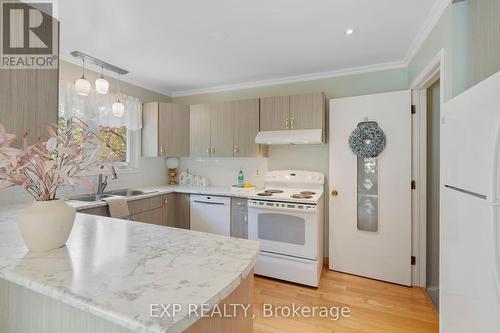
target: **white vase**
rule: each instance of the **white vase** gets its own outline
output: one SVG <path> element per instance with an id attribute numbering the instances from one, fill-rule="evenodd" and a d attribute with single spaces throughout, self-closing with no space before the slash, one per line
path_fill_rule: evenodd
<path id="1" fill-rule="evenodd" d="M 62 247 L 66 244 L 73 226 L 76 214 L 76 209 L 66 204 L 63 199 L 48 201 L 35 201 L 32 205 L 21 212 L 17 218 L 18 224 L 25 243 L 29 250 L 34 251 L 45 251 Z"/>

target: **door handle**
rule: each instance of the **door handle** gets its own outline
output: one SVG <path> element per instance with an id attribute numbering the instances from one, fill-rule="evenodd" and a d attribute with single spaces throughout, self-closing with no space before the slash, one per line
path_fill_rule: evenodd
<path id="1" fill-rule="evenodd" d="M 204 201 L 194 200 L 195 203 L 210 205 L 224 205 L 224 203 L 218 202 L 208 202 Z"/>
<path id="2" fill-rule="evenodd" d="M 495 211 L 493 215 L 494 219 L 493 220 L 493 240 L 494 262 L 495 260 L 494 266 L 496 266 L 494 269 L 497 291 L 497 297 L 500 301 L 500 245 L 499 240 L 500 236 L 500 232 L 497 220 L 497 211 L 496 211 Z"/>
<path id="3" fill-rule="evenodd" d="M 333 197 L 337 197 L 338 195 L 338 191 L 337 190 L 333 190 L 332 189 L 331 194 Z"/>

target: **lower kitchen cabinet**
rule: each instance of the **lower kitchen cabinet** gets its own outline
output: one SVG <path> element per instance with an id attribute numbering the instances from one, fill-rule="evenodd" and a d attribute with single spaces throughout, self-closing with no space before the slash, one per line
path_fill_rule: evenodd
<path id="1" fill-rule="evenodd" d="M 164 208 L 162 207 L 163 208 L 159 208 L 142 212 L 135 214 L 130 216 L 130 220 L 138 222 L 161 225 L 165 225 L 164 212 Z"/>
<path id="2" fill-rule="evenodd" d="M 166 225 L 168 226 L 186 229 L 190 230 L 190 203 L 189 201 L 190 195 L 186 193 L 168 193 L 167 196 L 167 206 L 168 216 Z"/>
<path id="3" fill-rule="evenodd" d="M 146 223 L 160 225 L 167 225 L 168 212 L 167 203 L 168 202 L 167 195 L 161 195 L 143 199 L 129 200 L 128 203 L 130 214 L 129 219 L 133 221 Z"/>
<path id="4" fill-rule="evenodd" d="M 79 210 L 78 212 L 81 213 L 99 216 L 109 217 L 109 210 L 107 206 L 99 206 L 101 207 L 96 207 Z"/>
<path id="5" fill-rule="evenodd" d="M 140 222 L 159 225 L 168 225 L 168 218 L 169 214 L 168 199 L 169 194 L 165 195 L 160 195 L 148 198 L 140 199 L 129 199 L 128 202 L 129 210 L 130 214 L 128 219 L 132 221 Z M 103 206 L 85 209 L 82 209 L 77 212 L 81 213 L 109 217 L 110 215 L 109 210 L 107 206 Z"/>
<path id="6" fill-rule="evenodd" d="M 129 220 L 133 221 L 179 228 L 190 229 L 190 203 L 189 201 L 190 195 L 186 193 L 167 193 L 169 194 L 160 195 L 142 199 L 129 199 L 128 204 L 130 213 Z M 79 210 L 79 213 L 110 217 L 108 206 L 97 207 Z"/>
<path id="7" fill-rule="evenodd" d="M 232 237 L 248 239 L 248 210 L 247 199 L 243 198 L 239 198 L 233 197 L 231 200 L 231 224 L 230 233 Z"/>

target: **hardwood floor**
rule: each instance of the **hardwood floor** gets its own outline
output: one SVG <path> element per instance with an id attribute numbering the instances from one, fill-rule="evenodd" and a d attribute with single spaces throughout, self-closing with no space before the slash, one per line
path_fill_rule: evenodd
<path id="1" fill-rule="evenodd" d="M 439 332 L 437 315 L 423 289 L 406 287 L 336 272 L 324 268 L 320 283 L 320 287 L 316 289 L 282 281 L 256 276 L 254 287 L 254 333 L 275 333 L 279 332 L 294 333 L 304 332 L 311 333 L 352 333 L 356 332 L 365 333 L 435 333 Z M 335 321 L 317 316 L 313 318 L 294 318 L 274 317 L 264 318 L 263 313 L 263 302 L 277 306 L 291 306 L 293 302 L 298 305 L 309 306 L 349 307 L 351 311 L 350 317 L 342 318 Z"/>

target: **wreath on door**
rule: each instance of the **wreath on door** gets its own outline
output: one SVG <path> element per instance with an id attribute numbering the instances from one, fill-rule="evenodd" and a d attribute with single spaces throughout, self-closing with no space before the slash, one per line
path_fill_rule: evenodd
<path id="1" fill-rule="evenodd" d="M 364 122 L 357 125 L 359 126 L 350 134 L 349 140 L 349 144 L 354 154 L 359 157 L 364 158 L 372 158 L 376 157 L 384 150 L 386 143 L 386 138 L 384 133 L 382 129 L 377 126 L 379 125 L 375 122 Z"/>

